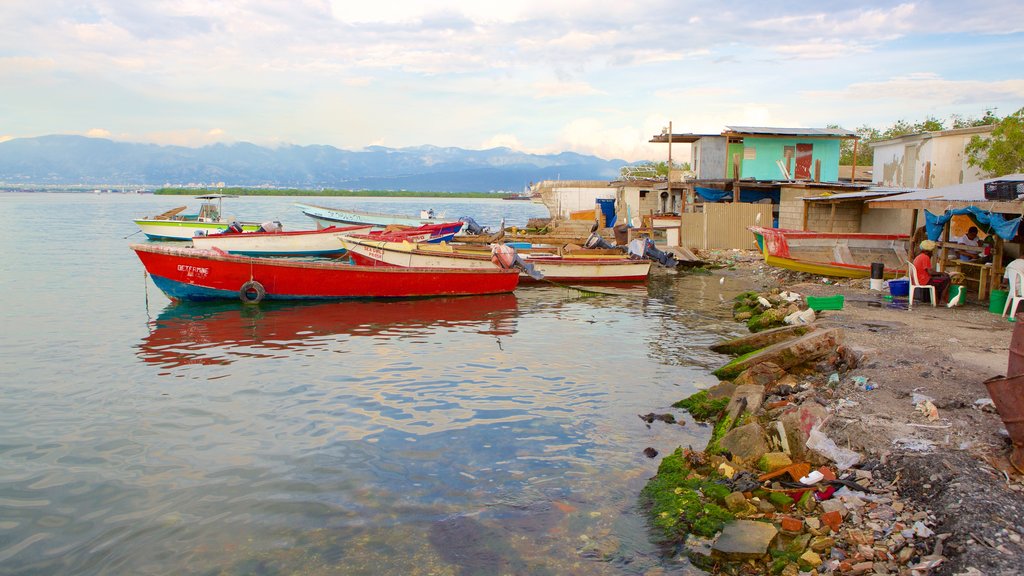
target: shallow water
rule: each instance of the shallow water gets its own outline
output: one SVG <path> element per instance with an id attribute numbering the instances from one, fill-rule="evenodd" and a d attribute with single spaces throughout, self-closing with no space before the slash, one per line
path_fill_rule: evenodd
<path id="1" fill-rule="evenodd" d="M 723 303 L 741 288 L 716 276 L 658 274 L 645 286 L 620 287 L 621 295 L 583 298 L 574 291 L 551 287 L 522 287 L 513 295 L 415 301 L 243 306 L 239 304 L 173 305 L 149 282 L 127 244 L 141 239 L 130 220 L 193 201 L 187 197 L 49 194 L 0 194 L 3 249 L 0 290 L 5 325 L 0 345 L 0 573 L 451 574 L 640 574 L 656 565 L 678 568 L 651 543 L 636 496 L 659 462 L 642 456 L 648 445 L 665 453 L 680 445 L 702 445 L 710 432 L 685 417 L 686 425 L 646 424 L 636 415 L 673 410 L 668 405 L 713 381 L 707 371 L 722 361 L 705 348 L 721 336 L 739 333 Z M 540 205 L 494 200 L 350 199 L 318 198 L 311 203 L 410 213 L 426 208 L 472 216 L 483 224 L 525 224 L 529 217 L 546 215 Z M 229 199 L 224 211 L 246 219 L 279 219 L 290 229 L 313 227 L 286 198 Z"/>

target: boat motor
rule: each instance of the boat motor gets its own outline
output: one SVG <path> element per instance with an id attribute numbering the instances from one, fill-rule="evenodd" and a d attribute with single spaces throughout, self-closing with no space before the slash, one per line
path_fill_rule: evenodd
<path id="1" fill-rule="evenodd" d="M 463 216 L 458 219 L 464 223 L 464 228 L 465 232 L 471 235 L 479 235 L 484 234 L 487 232 L 486 228 L 478 224 L 472 217 L 467 216 Z"/>
<path id="2" fill-rule="evenodd" d="M 590 249 L 619 249 L 623 248 L 610 243 L 596 232 L 592 232 L 584 244 L 584 247 Z"/>
<path id="3" fill-rule="evenodd" d="M 648 237 L 635 239 L 628 244 L 628 252 L 631 257 L 640 258 L 647 258 L 653 260 L 666 267 L 674 268 L 678 266 L 679 262 L 669 254 L 656 248 L 654 241 Z"/>
<path id="4" fill-rule="evenodd" d="M 499 267 L 506 269 L 516 268 L 524 272 L 535 280 L 543 280 L 545 276 L 530 263 L 527 263 L 522 259 L 514 248 L 505 244 L 492 244 L 492 262 Z"/>

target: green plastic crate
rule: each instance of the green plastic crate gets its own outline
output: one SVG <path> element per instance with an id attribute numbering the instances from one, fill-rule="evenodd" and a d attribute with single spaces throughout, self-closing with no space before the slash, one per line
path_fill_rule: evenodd
<path id="1" fill-rule="evenodd" d="M 842 310 L 844 305 L 844 296 L 840 294 L 835 296 L 820 297 L 808 296 L 806 299 L 808 307 L 816 311 L 816 312 L 824 310 Z"/>

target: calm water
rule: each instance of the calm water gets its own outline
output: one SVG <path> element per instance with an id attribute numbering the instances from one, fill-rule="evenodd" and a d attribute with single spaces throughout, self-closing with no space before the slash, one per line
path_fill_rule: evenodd
<path id="1" fill-rule="evenodd" d="M 722 361 L 705 348 L 721 335 L 739 333 L 721 302 L 741 288 L 716 276 L 658 275 L 645 287 L 623 289 L 623 295 L 585 298 L 558 288 L 520 288 L 514 295 L 442 300 L 285 305 L 172 305 L 146 278 L 128 243 L 141 240 L 130 220 L 196 201 L 186 197 L 74 194 L 0 194 L 3 254 L 0 287 L 4 327 L 0 337 L 0 574 L 640 574 L 656 565 L 674 566 L 650 543 L 636 495 L 658 465 L 641 454 L 649 445 L 664 453 L 679 445 L 702 445 L 709 431 L 687 420 L 686 426 L 646 425 L 636 415 L 669 411 L 668 405 L 713 380 L 706 371 Z M 323 198 L 318 203 L 408 213 L 427 207 L 494 225 L 504 216 L 510 226 L 547 213 L 537 204 L 492 200 L 375 200 Z M 244 219 L 279 219 L 291 230 L 313 226 L 286 198 L 230 199 L 224 212 Z"/>

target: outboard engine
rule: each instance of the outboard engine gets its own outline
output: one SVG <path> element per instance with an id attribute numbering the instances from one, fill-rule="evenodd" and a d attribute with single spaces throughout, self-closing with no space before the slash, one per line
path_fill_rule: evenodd
<path id="1" fill-rule="evenodd" d="M 498 266 L 505 269 L 518 268 L 535 280 L 544 280 L 544 275 L 531 264 L 524 261 L 519 255 L 513 247 L 503 244 L 492 244 L 492 262 Z"/>
<path id="2" fill-rule="evenodd" d="M 458 221 L 464 222 L 464 229 L 466 233 L 473 235 L 480 235 L 486 233 L 486 229 L 478 224 L 472 217 L 466 216 L 461 216 Z"/>
<path id="3" fill-rule="evenodd" d="M 584 244 L 584 248 L 595 249 L 612 249 L 621 248 L 609 242 L 594 231 L 588 238 Z"/>
<path id="4" fill-rule="evenodd" d="M 242 233 L 243 229 L 241 225 L 236 221 L 232 221 L 228 228 L 222 233 Z"/>
<path id="5" fill-rule="evenodd" d="M 673 268 L 678 266 L 679 262 L 672 257 L 671 255 L 656 248 L 654 241 L 646 237 L 635 239 L 628 244 L 628 252 L 631 257 L 640 258 L 647 258 L 655 261 L 664 266 Z"/>

